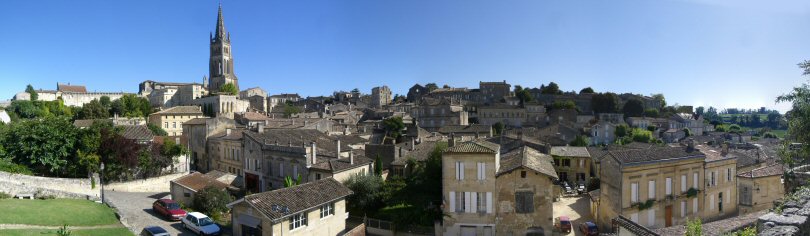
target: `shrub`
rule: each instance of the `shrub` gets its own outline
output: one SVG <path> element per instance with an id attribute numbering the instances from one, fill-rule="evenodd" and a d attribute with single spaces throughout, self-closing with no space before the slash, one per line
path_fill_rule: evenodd
<path id="1" fill-rule="evenodd" d="M 66 224 L 65 223 L 62 227 L 61 226 L 57 232 L 57 235 L 62 236 L 68 236 L 72 235 L 72 234 L 71 230 L 68 229 L 68 225 Z"/>
<path id="2" fill-rule="evenodd" d="M 4 192 L 0 192 L 0 199 L 8 199 L 12 197 L 10 194 Z"/>
<path id="3" fill-rule="evenodd" d="M 233 201 L 233 197 L 224 189 L 209 186 L 201 190 L 195 194 L 193 202 L 195 209 L 199 211 L 203 212 L 208 215 L 218 215 L 227 211 L 227 204 Z"/>

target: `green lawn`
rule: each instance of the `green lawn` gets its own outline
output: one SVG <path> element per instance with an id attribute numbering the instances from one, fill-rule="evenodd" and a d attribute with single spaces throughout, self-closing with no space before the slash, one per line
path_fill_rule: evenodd
<path id="1" fill-rule="evenodd" d="M 120 224 L 112 209 L 104 205 L 87 200 L 67 199 L 34 200 L 24 199 L 0 199 L 0 209 L 2 209 L 2 214 L 0 214 L 0 224 L 20 224 L 54 226 L 60 226 L 64 224 L 71 226 L 90 226 Z"/>
<path id="2" fill-rule="evenodd" d="M 133 235 L 127 228 L 122 227 L 118 228 L 91 229 L 75 230 L 71 230 L 72 236 L 104 236 Z M 57 230 L 51 229 L 10 229 L 6 230 L 0 230 L 0 235 L 11 236 L 19 236 L 56 235 Z"/>
<path id="3" fill-rule="evenodd" d="M 787 130 L 772 130 L 771 132 L 777 136 L 781 139 L 783 139 L 785 136 L 787 132 Z"/>

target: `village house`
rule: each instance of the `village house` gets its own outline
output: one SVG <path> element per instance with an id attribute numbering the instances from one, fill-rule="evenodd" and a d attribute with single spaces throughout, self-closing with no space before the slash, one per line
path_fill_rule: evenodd
<path id="1" fill-rule="evenodd" d="M 551 164 L 551 156 L 542 153 L 529 147 L 524 146 L 502 155 L 499 168 L 496 174 L 497 197 L 495 235 L 552 235 L 553 229 L 553 219 L 552 200 L 555 195 L 551 187 L 557 178 L 554 168 Z"/>
<path id="2" fill-rule="evenodd" d="M 728 151 L 728 145 L 724 144 L 721 150 L 717 150 L 708 146 L 698 145 L 697 148 L 705 155 L 704 164 L 705 188 L 701 194 L 704 196 L 704 206 L 702 210 L 701 218 L 708 221 L 712 221 L 737 215 L 737 182 L 735 177 L 737 174 L 736 169 L 737 161 L 737 157 Z"/>
<path id="3" fill-rule="evenodd" d="M 705 191 L 704 172 L 704 163 L 705 155 L 692 145 L 685 147 L 656 147 L 645 149 L 609 150 L 601 161 L 600 180 L 601 184 L 596 216 L 598 226 L 603 229 L 611 229 L 611 220 L 621 215 L 626 217 L 639 224 L 652 229 L 685 224 L 687 218 L 702 217 L 703 195 L 697 193 Z"/>
<path id="4" fill-rule="evenodd" d="M 216 171 L 212 171 L 205 174 L 198 172 L 197 171 L 170 181 L 170 189 L 171 199 L 186 206 L 192 206 L 195 194 L 207 187 L 212 187 L 225 190 L 234 191 L 238 191 L 237 187 L 231 185 L 236 176 Z"/>
<path id="5" fill-rule="evenodd" d="M 511 85 L 505 81 L 499 82 L 487 82 L 479 81 L 479 91 L 481 95 L 478 102 L 486 103 L 490 103 L 498 101 L 507 96 L 511 96 Z"/>
<path id="6" fill-rule="evenodd" d="M 217 133 L 209 137 L 207 154 L 209 158 L 212 162 L 215 169 L 224 172 L 233 174 L 239 176 L 244 176 L 243 167 L 243 160 L 244 156 L 242 146 L 244 129 L 235 129 L 227 128 L 222 132 Z"/>
<path id="7" fill-rule="evenodd" d="M 195 118 L 183 123 L 183 135 L 188 141 L 188 147 L 191 154 L 190 159 L 192 170 L 196 170 L 206 172 L 216 169 L 216 163 L 215 158 L 209 157 L 209 153 L 218 148 L 209 146 L 209 137 L 226 132 L 226 129 L 236 129 L 236 123 L 233 119 L 229 119 L 224 117 L 217 117 L 215 118 Z"/>
<path id="8" fill-rule="evenodd" d="M 442 156 L 442 185 L 444 212 L 448 217 L 444 218 L 442 231 L 444 235 L 495 235 L 496 218 L 495 209 L 498 198 L 498 187 L 495 180 L 497 172 L 500 168 L 500 147 L 496 144 L 480 140 L 463 142 L 455 144 L 456 140 L 450 139 L 448 143 L 448 148 Z"/>
<path id="9" fill-rule="evenodd" d="M 582 184 L 586 186 L 589 184 L 591 177 L 595 177 L 592 168 L 591 157 L 587 147 L 561 146 L 552 146 L 549 154 L 553 157 L 553 161 L 559 181 L 564 182 L 568 182 L 572 184 Z"/>
<path id="10" fill-rule="evenodd" d="M 411 117 L 415 118 L 419 127 L 421 127 L 429 131 L 436 131 L 443 126 L 450 125 L 468 125 L 468 113 L 463 110 L 463 106 L 448 99 L 423 98 L 419 106 L 411 110 Z"/>
<path id="11" fill-rule="evenodd" d="M 528 118 L 526 109 L 520 106 L 503 104 L 494 104 L 490 105 L 477 107 L 477 112 L 479 123 L 483 125 L 491 126 L 497 123 L 501 123 L 506 127 L 522 127 L 524 122 L 526 122 Z"/>
<path id="12" fill-rule="evenodd" d="M 191 105 L 193 100 L 200 98 L 208 94 L 204 84 L 193 83 L 158 82 L 156 81 L 147 80 L 139 84 L 139 95 L 148 99 L 152 107 L 164 108 L 168 108 L 176 106 L 186 106 Z"/>
<path id="13" fill-rule="evenodd" d="M 183 123 L 192 119 L 205 117 L 204 116 L 199 106 L 176 106 L 150 114 L 148 121 L 149 123 L 163 128 L 168 134 L 168 136 L 183 136 Z"/>
<path id="14" fill-rule="evenodd" d="M 354 193 L 336 180 L 331 178 L 326 178 L 320 180 L 271 191 L 248 195 L 243 198 L 228 204 L 231 209 L 232 235 L 311 235 L 315 236 L 328 235 L 343 235 L 346 230 L 346 221 L 348 214 L 346 207 L 346 197 Z"/>
<path id="15" fill-rule="evenodd" d="M 372 108 L 381 108 L 391 103 L 392 101 L 392 93 L 388 86 L 379 86 L 381 87 L 376 87 L 372 88 L 371 99 L 372 99 L 371 104 Z"/>
<path id="16" fill-rule="evenodd" d="M 775 164 L 766 166 L 739 173 L 737 176 L 737 189 L 739 192 L 739 214 L 741 215 L 762 210 L 773 208 L 774 202 L 785 196 L 785 191 L 782 176 L 784 173 L 784 168 L 782 164 Z"/>

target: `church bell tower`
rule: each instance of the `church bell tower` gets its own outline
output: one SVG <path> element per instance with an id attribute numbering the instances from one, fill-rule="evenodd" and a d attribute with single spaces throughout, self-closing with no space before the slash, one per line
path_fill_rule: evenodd
<path id="1" fill-rule="evenodd" d="M 218 14 L 215 34 L 210 35 L 210 49 L 208 90 L 210 94 L 217 94 L 221 86 L 228 83 L 232 83 L 239 91 L 238 79 L 234 73 L 233 66 L 233 60 L 229 33 L 225 29 L 222 13 L 222 8 L 220 4 L 218 11 Z"/>

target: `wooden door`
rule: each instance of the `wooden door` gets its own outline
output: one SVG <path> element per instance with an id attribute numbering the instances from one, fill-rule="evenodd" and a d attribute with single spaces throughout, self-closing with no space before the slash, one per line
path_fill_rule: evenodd
<path id="1" fill-rule="evenodd" d="M 672 226 L 672 206 L 670 205 L 665 207 L 665 226 L 668 227 Z"/>

